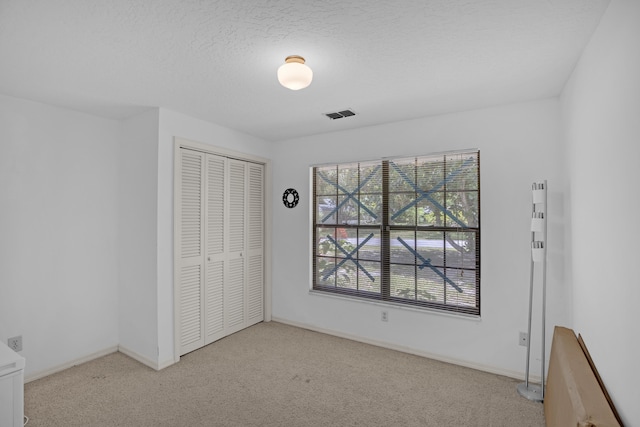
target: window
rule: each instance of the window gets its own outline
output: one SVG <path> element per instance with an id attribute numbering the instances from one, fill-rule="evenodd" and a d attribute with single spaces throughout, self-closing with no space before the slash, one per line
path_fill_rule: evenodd
<path id="1" fill-rule="evenodd" d="M 475 315 L 480 315 L 480 204 L 479 151 L 468 151 L 443 154 L 319 166 L 313 168 L 314 211 L 313 216 L 313 290 Z"/>

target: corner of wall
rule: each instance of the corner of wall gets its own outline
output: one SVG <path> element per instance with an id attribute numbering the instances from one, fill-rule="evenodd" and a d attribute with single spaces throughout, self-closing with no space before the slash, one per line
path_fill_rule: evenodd
<path id="1" fill-rule="evenodd" d="M 119 338 L 120 346 L 131 354 L 138 355 L 137 360 L 153 361 L 157 365 L 158 328 L 157 315 L 157 232 L 158 154 L 159 110 L 155 108 L 123 121 L 118 163 L 118 246 Z"/>

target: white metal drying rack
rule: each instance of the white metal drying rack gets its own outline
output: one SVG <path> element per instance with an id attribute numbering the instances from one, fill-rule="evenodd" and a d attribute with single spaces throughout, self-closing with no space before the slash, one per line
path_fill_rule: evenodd
<path id="1" fill-rule="evenodd" d="M 520 395 L 534 401 L 543 401 L 545 390 L 545 328 L 546 294 L 547 244 L 547 181 L 545 180 L 541 183 L 532 183 L 532 190 L 531 246 L 530 279 L 527 348 L 525 382 L 518 384 L 517 389 Z M 541 385 L 529 384 L 531 339 L 532 307 L 533 301 L 534 275 L 535 264 L 542 263 L 542 276 L 541 351 Z"/>

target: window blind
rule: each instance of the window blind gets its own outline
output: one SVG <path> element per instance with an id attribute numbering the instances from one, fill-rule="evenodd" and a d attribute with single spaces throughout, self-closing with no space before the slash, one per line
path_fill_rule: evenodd
<path id="1" fill-rule="evenodd" d="M 314 209 L 313 220 L 313 288 L 317 290 L 422 307 L 479 315 L 480 311 L 480 165 L 479 150 L 319 166 L 313 168 Z"/>

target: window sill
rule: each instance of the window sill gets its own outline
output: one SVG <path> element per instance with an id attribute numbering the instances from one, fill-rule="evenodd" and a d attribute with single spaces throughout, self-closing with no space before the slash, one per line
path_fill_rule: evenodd
<path id="1" fill-rule="evenodd" d="M 391 308 L 435 315 L 465 320 L 470 320 L 479 323 L 482 319 L 480 315 L 475 315 L 464 313 L 449 312 L 425 307 L 416 307 L 402 304 L 355 297 L 351 296 L 314 290 L 315 289 L 309 289 L 309 294 L 313 296 L 317 296 L 342 300 L 346 300 L 352 302 L 378 306 L 387 308 Z"/>

